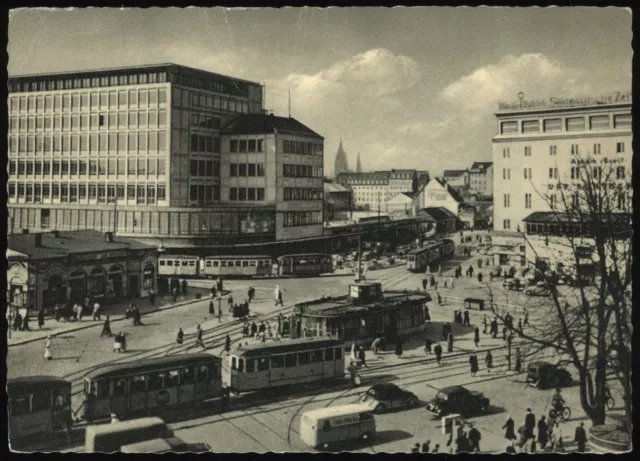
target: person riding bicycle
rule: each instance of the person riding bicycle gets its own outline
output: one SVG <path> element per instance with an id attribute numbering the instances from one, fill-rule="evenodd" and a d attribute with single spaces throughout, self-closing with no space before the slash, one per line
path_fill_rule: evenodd
<path id="1" fill-rule="evenodd" d="M 552 400 L 554 409 L 559 413 L 561 413 L 564 407 L 565 402 L 562 396 L 560 388 L 557 388 Z"/>

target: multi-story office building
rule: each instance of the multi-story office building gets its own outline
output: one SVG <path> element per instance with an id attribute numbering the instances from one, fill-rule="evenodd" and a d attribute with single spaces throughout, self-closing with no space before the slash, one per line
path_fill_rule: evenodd
<path id="1" fill-rule="evenodd" d="M 482 196 L 493 196 L 493 162 L 474 162 L 469 170 L 469 192 Z"/>
<path id="2" fill-rule="evenodd" d="M 256 182 L 255 187 L 239 190 L 239 180 L 228 177 L 233 171 L 225 162 L 234 147 L 245 156 L 265 156 L 270 145 L 274 155 L 287 152 L 272 145 L 279 136 L 263 132 L 237 136 L 233 119 L 263 120 L 261 84 L 171 64 L 68 73 L 10 77 L 9 85 L 9 229 L 62 230 L 90 229 L 115 232 L 119 235 L 184 239 L 195 236 L 217 240 L 245 238 L 263 241 L 276 238 L 277 228 L 275 215 L 278 210 L 276 183 L 284 174 L 275 167 L 269 168 L 257 162 L 236 163 L 237 174 L 247 174 L 247 182 Z M 322 138 L 307 135 L 304 152 L 322 158 Z M 262 192 L 256 183 L 261 181 L 265 184 Z M 230 125 L 229 136 L 222 130 Z M 318 209 L 323 209 L 319 198 Z M 283 230 L 283 235 L 294 234 Z"/>
<path id="3" fill-rule="evenodd" d="M 525 219 L 535 212 L 551 212 L 562 211 L 562 195 L 559 188 L 568 189 L 569 185 L 577 183 L 576 170 L 585 161 L 590 162 L 600 174 L 606 169 L 613 170 L 612 181 L 623 187 L 630 187 L 632 153 L 631 92 L 611 94 L 595 98 L 563 99 L 559 98 L 543 101 L 501 104 L 497 114 L 498 134 L 493 138 L 494 180 L 494 246 L 504 246 L 502 262 L 514 256 L 524 264 L 525 246 L 523 236 L 526 226 Z M 614 213 L 616 204 L 612 204 Z"/>
<path id="4" fill-rule="evenodd" d="M 413 192 L 417 185 L 417 174 L 416 170 L 392 170 L 388 171 L 382 171 L 358 173 L 349 172 L 338 174 L 335 181 L 352 188 L 354 204 L 357 207 L 362 207 L 370 210 L 385 209 L 385 203 L 392 198 L 404 192 Z"/>

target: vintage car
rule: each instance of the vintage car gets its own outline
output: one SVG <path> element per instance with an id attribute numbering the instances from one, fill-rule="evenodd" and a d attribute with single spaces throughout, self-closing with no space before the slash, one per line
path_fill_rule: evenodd
<path id="1" fill-rule="evenodd" d="M 391 383 L 383 383 L 374 385 L 363 394 L 359 396 L 357 402 L 367 406 L 376 413 L 383 413 L 389 410 L 393 410 L 411 408 L 418 406 L 420 402 L 416 395 L 408 391 L 402 389 L 396 385 Z"/>
<path id="2" fill-rule="evenodd" d="M 573 380 L 570 373 L 565 369 L 544 361 L 537 361 L 529 364 L 527 371 L 527 376 L 526 381 L 541 389 L 546 388 L 550 388 L 570 386 L 573 382 Z"/>
<path id="3" fill-rule="evenodd" d="M 427 404 L 426 409 L 433 414 L 440 417 L 452 414 L 468 415 L 485 412 L 490 406 L 490 401 L 482 393 L 469 390 L 461 386 L 449 386 L 441 389 L 431 401 Z"/>
<path id="4" fill-rule="evenodd" d="M 525 287 L 524 293 L 528 296 L 545 296 L 545 297 L 550 295 L 550 291 L 547 285 L 543 282 L 539 282 L 539 283 L 533 286 Z"/>

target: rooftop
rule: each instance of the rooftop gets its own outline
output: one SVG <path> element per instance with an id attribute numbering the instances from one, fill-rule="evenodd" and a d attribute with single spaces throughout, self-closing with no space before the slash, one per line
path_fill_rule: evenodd
<path id="1" fill-rule="evenodd" d="M 390 176 L 390 171 L 377 171 L 375 172 L 363 172 L 359 173 L 351 172 L 347 172 L 339 173 L 336 178 L 337 181 L 362 180 L 383 180 L 388 181 Z"/>
<path id="2" fill-rule="evenodd" d="M 487 169 L 493 165 L 493 162 L 474 162 L 472 165 L 471 170 L 479 170 L 483 171 Z"/>
<path id="3" fill-rule="evenodd" d="M 444 170 L 443 173 L 443 177 L 457 177 L 467 172 L 466 168 L 462 170 Z"/>
<path id="4" fill-rule="evenodd" d="M 99 231 L 84 230 L 80 231 L 60 231 L 57 236 L 50 232 L 41 234 L 42 242 L 41 246 L 36 247 L 36 234 L 20 234 L 8 236 L 8 247 L 13 250 L 35 259 L 47 259 L 63 257 L 72 254 L 78 254 L 99 252 L 115 250 L 133 250 L 154 249 L 158 247 L 141 243 L 131 239 L 114 237 L 113 242 L 107 242 L 105 234 Z"/>
<path id="5" fill-rule="evenodd" d="M 395 308 L 398 304 L 405 303 L 423 303 L 426 299 L 424 295 L 405 292 L 382 292 L 382 300 L 365 304 L 355 305 L 348 296 L 324 300 L 312 303 L 300 303 L 295 306 L 295 310 L 306 316 L 319 317 L 334 317 L 354 315 L 373 309 L 380 309 L 385 310 Z"/>
<path id="6" fill-rule="evenodd" d="M 325 181 L 324 184 L 324 192 L 327 193 L 350 193 L 351 191 L 350 189 L 339 184 L 335 182 Z"/>
<path id="7" fill-rule="evenodd" d="M 223 134 L 262 134 L 281 133 L 298 134 L 317 137 L 324 138 L 294 118 L 276 116 L 272 114 L 243 114 L 237 116 L 228 122 L 222 129 Z"/>
<path id="8" fill-rule="evenodd" d="M 504 114 L 510 114 L 522 112 L 551 111 L 565 109 L 581 109 L 606 106 L 623 106 L 632 104 L 632 91 L 617 91 L 600 95 L 595 95 L 576 97 L 552 97 L 548 99 L 534 100 L 526 100 L 523 93 L 519 94 L 519 99 L 511 102 L 499 102 L 497 115 Z"/>
<path id="9" fill-rule="evenodd" d="M 447 209 L 442 207 L 428 207 L 421 210 L 420 211 L 425 213 L 431 217 L 435 220 L 439 220 L 456 219 L 456 216 Z"/>
<path id="10" fill-rule="evenodd" d="M 536 222 L 565 223 L 573 222 L 574 223 L 585 223 L 591 220 L 588 215 L 582 217 L 562 212 L 550 211 L 538 211 L 532 213 L 522 220 L 526 222 Z M 616 223 L 621 224 L 630 223 L 632 215 L 626 213 L 611 213 L 612 220 Z"/>

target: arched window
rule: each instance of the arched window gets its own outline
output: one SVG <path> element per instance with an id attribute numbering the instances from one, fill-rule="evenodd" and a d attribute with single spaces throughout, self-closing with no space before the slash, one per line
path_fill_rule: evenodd
<path id="1" fill-rule="evenodd" d="M 90 271 L 88 288 L 91 295 L 96 296 L 102 296 L 105 294 L 106 286 L 106 274 L 104 268 L 99 266 Z"/>
<path id="2" fill-rule="evenodd" d="M 72 300 L 76 301 L 80 301 L 85 295 L 86 285 L 86 273 L 82 270 L 76 270 L 69 275 L 69 286 L 71 290 L 70 296 Z"/>
<path id="3" fill-rule="evenodd" d="M 113 296 L 119 297 L 122 295 L 123 287 L 123 268 L 119 265 L 114 265 L 109 268 L 107 275 L 107 281 L 106 292 Z"/>
<path id="4" fill-rule="evenodd" d="M 155 282 L 155 269 L 153 264 L 149 263 L 145 265 L 143 273 L 143 289 L 150 289 L 154 288 Z"/>

